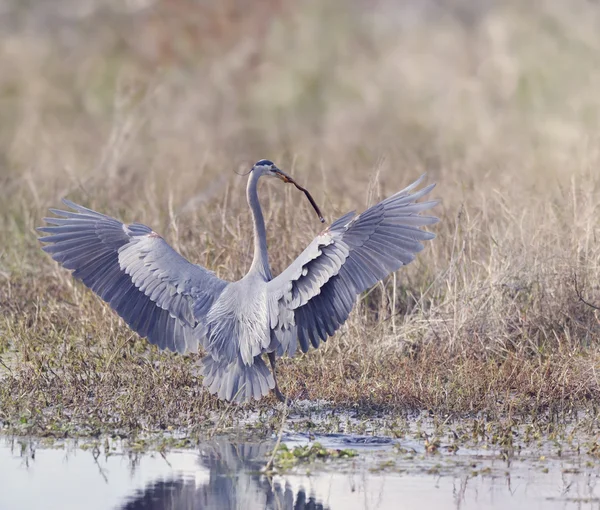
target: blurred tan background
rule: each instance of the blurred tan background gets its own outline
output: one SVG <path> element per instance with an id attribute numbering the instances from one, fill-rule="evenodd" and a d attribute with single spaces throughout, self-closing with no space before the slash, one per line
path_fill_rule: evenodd
<path id="1" fill-rule="evenodd" d="M 594 347 L 600 334 L 597 311 L 577 298 L 578 288 L 588 300 L 600 305 L 600 157 L 600 4 L 582 0 L 330 1 L 85 0 L 0 1 L 0 283 L 5 287 L 2 305 L 13 314 L 4 327 L 14 332 L 4 348 L 15 344 L 17 318 L 31 313 L 31 302 L 56 296 L 84 303 L 91 298 L 39 250 L 34 231 L 49 206 L 57 206 L 64 196 L 126 220 L 145 222 L 163 234 L 181 253 L 229 278 L 239 278 L 249 267 L 251 256 L 251 224 L 244 196 L 245 179 L 236 175 L 261 158 L 270 158 L 308 187 L 330 221 L 350 209 L 361 209 L 414 181 L 423 171 L 438 184 L 433 196 L 440 198 L 438 235 L 413 264 L 362 299 L 345 332 L 326 345 L 325 352 L 346 349 L 360 359 L 371 357 L 373 344 L 383 353 L 421 352 L 422 345 L 461 360 L 528 361 L 540 380 L 523 380 L 536 390 L 545 383 L 550 393 L 558 380 L 535 368 L 548 353 L 557 353 L 556 377 L 575 392 L 597 387 L 592 358 L 584 371 L 573 370 L 567 354 Z M 293 189 L 265 183 L 261 191 L 266 209 L 271 260 L 277 271 L 290 262 L 321 227 L 304 198 Z M 86 314 L 95 332 L 118 323 L 93 302 Z M 487 381 L 471 391 L 485 392 Z M 496 383 L 512 371 L 498 372 Z M 464 381 L 474 376 L 465 368 Z"/>

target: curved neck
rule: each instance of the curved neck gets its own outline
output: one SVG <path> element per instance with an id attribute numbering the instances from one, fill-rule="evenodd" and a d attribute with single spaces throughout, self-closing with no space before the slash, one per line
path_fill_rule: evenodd
<path id="1" fill-rule="evenodd" d="M 253 216 L 254 230 L 254 255 L 252 264 L 248 274 L 258 273 L 266 279 L 271 281 L 272 277 L 268 259 L 266 236 L 266 231 L 264 219 L 259 201 L 257 187 L 260 174 L 252 172 L 248 181 L 247 190 L 247 199 Z"/>

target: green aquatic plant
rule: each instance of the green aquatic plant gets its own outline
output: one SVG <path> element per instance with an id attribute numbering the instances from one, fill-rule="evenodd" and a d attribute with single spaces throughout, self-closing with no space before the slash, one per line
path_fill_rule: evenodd
<path id="1" fill-rule="evenodd" d="M 339 459 L 349 459 L 358 456 L 357 451 L 350 449 L 330 449 L 323 447 L 319 442 L 315 442 L 309 445 L 297 446 L 290 450 L 286 444 L 280 444 L 275 452 L 273 466 L 278 471 L 283 471 L 288 470 L 300 464 L 310 464 L 319 461 L 323 461 Z"/>

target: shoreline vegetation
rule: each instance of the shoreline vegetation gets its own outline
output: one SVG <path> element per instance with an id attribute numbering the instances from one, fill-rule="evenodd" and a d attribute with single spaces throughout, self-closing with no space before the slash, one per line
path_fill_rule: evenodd
<path id="1" fill-rule="evenodd" d="M 425 411 L 438 420 L 545 425 L 570 422 L 579 414 L 595 425 L 600 397 L 600 150 L 600 8 L 591 2 L 467 2 L 456 0 L 426 7 L 417 2 L 333 3 L 264 0 L 249 11 L 241 0 L 213 3 L 157 0 L 136 11 L 114 10 L 99 0 L 77 19 L 47 9 L 47 1 L 24 5 L 12 0 L 0 25 L 0 260 L 0 432 L 57 436 L 154 433 L 181 429 L 211 433 L 252 418 L 266 432 L 278 432 L 282 413 L 273 396 L 242 407 L 217 401 L 204 390 L 198 372 L 199 355 L 164 354 L 133 333 L 111 309 L 41 251 L 35 228 L 64 197 L 125 221 L 147 223 L 183 255 L 228 279 L 241 278 L 252 260 L 252 225 L 244 194 L 245 179 L 234 174 L 261 158 L 269 158 L 310 191 L 330 222 L 352 209 L 360 210 L 406 186 L 425 171 L 437 185 L 431 197 L 442 201 L 433 213 L 442 220 L 430 229 L 437 234 L 413 263 L 361 296 L 345 327 L 317 351 L 278 361 L 278 380 L 283 392 L 295 401 L 325 401 L 324 415 L 349 414 L 365 420 L 384 416 L 403 420 Z M 294 190 L 268 183 L 261 186 L 271 262 L 276 273 L 289 264 L 321 228 L 303 197 Z"/>

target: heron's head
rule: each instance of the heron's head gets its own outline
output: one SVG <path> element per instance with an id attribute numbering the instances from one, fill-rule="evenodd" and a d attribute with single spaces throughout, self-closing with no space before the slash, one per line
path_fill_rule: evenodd
<path id="1" fill-rule="evenodd" d="M 289 182 L 293 182 L 293 179 L 278 168 L 272 161 L 265 159 L 260 159 L 253 167 L 251 172 L 256 173 L 261 176 L 276 177 L 287 183 Z"/>
<path id="2" fill-rule="evenodd" d="M 304 192 L 313 207 L 317 213 L 321 222 L 325 221 L 318 207 L 309 192 L 301 186 L 291 177 L 278 168 L 272 161 L 264 159 L 260 159 L 253 167 L 251 171 L 258 174 L 257 177 L 264 175 L 270 177 L 274 177 L 278 178 L 284 182 L 294 184 L 296 188 Z"/>

